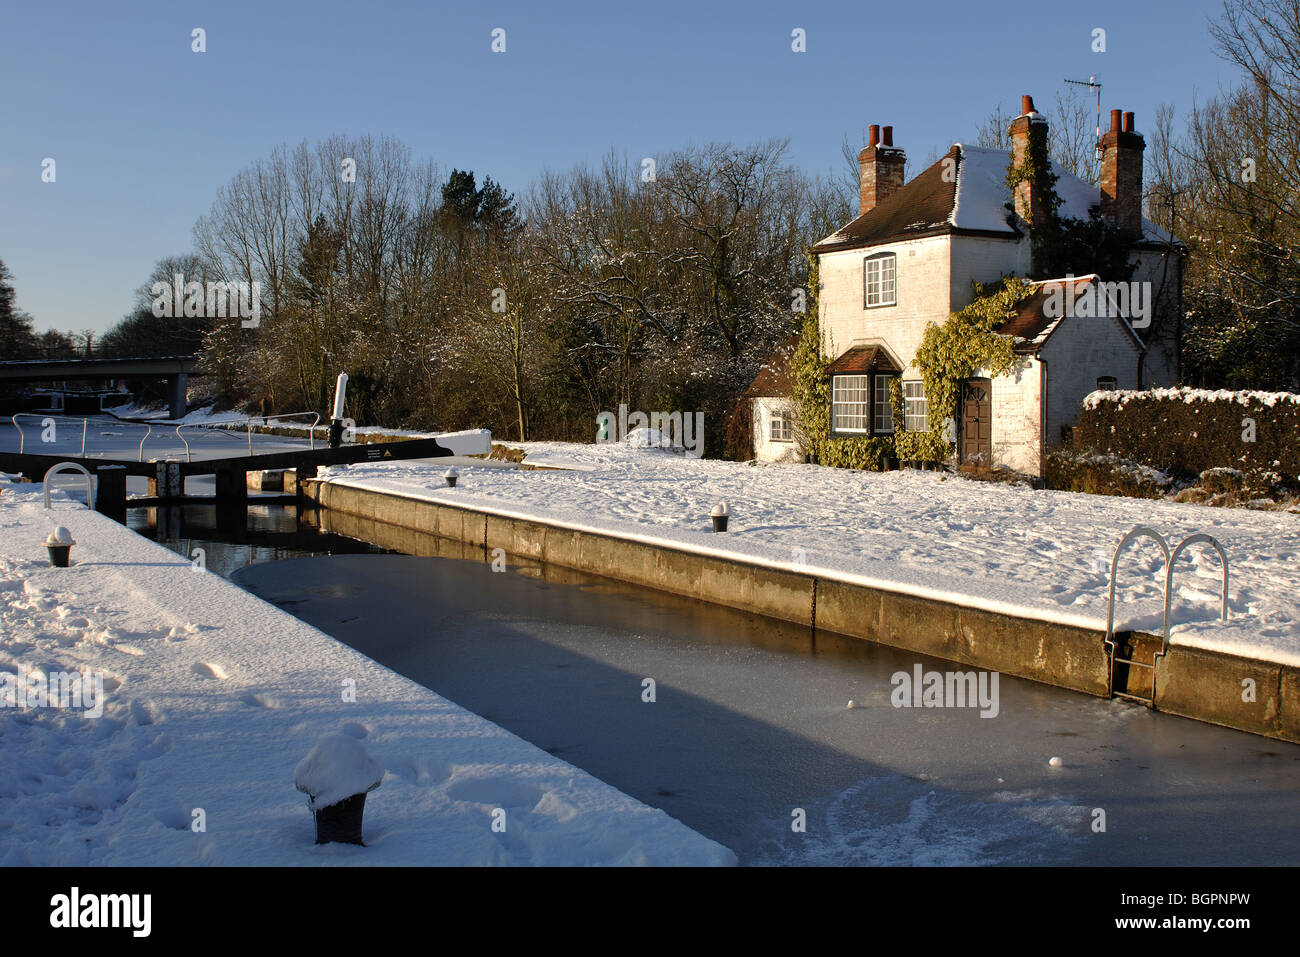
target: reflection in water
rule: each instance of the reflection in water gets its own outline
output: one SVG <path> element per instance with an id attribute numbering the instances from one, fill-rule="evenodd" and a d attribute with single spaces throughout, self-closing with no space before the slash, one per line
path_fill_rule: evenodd
<path id="1" fill-rule="evenodd" d="M 127 525 L 136 532 L 191 560 L 197 558 L 196 549 L 202 549 L 202 557 L 207 569 L 228 579 L 237 568 L 292 558 L 364 553 L 381 554 L 387 550 L 368 543 L 321 531 L 312 523 L 300 518 L 296 507 L 278 504 L 258 505 L 250 503 L 245 513 L 222 513 L 212 504 L 127 509 Z"/>

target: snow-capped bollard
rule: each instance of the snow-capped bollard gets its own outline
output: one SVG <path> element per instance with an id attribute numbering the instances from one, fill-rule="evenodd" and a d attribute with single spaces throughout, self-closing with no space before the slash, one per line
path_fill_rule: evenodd
<path id="1" fill-rule="evenodd" d="M 76 544 L 68 530 L 62 526 L 56 526 L 45 541 L 51 567 L 69 567 L 70 546 Z"/>
<path id="2" fill-rule="evenodd" d="M 448 469 L 444 475 L 447 487 L 453 488 L 456 487 L 457 481 L 459 476 L 457 471 L 454 467 Z"/>
<path id="3" fill-rule="evenodd" d="M 317 844 L 336 842 L 363 845 L 362 829 L 365 800 L 368 792 L 380 786 L 385 769 L 369 755 L 359 741 L 347 735 L 332 734 L 321 737 L 306 757 L 297 765 L 294 775 L 295 787 L 309 795 L 308 804 L 314 814 Z"/>
<path id="4" fill-rule="evenodd" d="M 721 502 L 714 506 L 710 513 L 714 532 L 723 532 L 727 531 L 729 515 L 727 504 L 725 502 Z"/>

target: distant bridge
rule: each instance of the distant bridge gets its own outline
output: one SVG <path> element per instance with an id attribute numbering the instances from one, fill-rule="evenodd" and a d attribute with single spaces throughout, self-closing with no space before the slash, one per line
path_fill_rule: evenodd
<path id="1" fill-rule="evenodd" d="M 196 369 L 199 360 L 195 355 L 158 357 L 94 358 L 0 361 L 0 381 L 23 382 L 54 380 L 58 381 L 108 379 L 168 379 L 169 415 L 174 419 L 182 417 L 186 414 L 186 388 L 188 375 Z"/>

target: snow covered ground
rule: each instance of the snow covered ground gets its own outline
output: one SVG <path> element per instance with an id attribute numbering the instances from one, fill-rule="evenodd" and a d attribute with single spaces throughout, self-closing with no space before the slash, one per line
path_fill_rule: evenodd
<path id="1" fill-rule="evenodd" d="M 1179 558 L 1174 587 L 1172 642 L 1300 666 L 1300 515 L 1038 490 L 910 471 L 865 473 L 796 464 L 747 465 L 611 444 L 524 443 L 527 463 L 570 471 L 466 469 L 456 489 L 447 489 L 437 464 L 414 462 L 363 464 L 321 472 L 331 481 L 545 520 L 698 551 L 742 556 L 750 560 L 1034 618 L 1105 628 L 1110 558 L 1121 537 L 1139 523 L 1156 527 L 1172 545 L 1196 531 L 1219 539 L 1230 559 L 1229 622 L 1218 621 L 1221 570 L 1214 552 L 1194 545 Z M 1115 626 L 1160 632 L 1163 607 L 1164 562 L 1153 543 L 1130 544 L 1121 561 Z M 727 534 L 713 535 L 708 512 L 721 500 L 728 504 L 731 516 Z"/>
<path id="2" fill-rule="evenodd" d="M 731 864 L 731 851 L 337 642 L 287 614 L 61 495 L 50 512 L 40 507 L 40 486 L 0 485 L 0 681 L 12 692 L 20 675 L 35 687 L 49 674 L 83 672 L 103 679 L 102 715 L 87 707 L 0 707 L 0 865 L 311 864 Z M 314 825 L 303 794 L 294 788 L 294 769 L 322 736 L 337 733 L 353 736 L 387 770 L 366 803 L 365 846 L 314 845 Z M 68 527 L 75 541 L 70 569 L 49 568 L 42 542 L 56 524 Z M 492 830 L 495 809 L 504 811 L 505 831 Z"/>

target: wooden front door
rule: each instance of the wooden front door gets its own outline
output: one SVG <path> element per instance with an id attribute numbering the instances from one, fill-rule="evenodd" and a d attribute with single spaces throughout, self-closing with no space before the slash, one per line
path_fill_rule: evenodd
<path id="1" fill-rule="evenodd" d="M 992 460 L 991 451 L 991 381 L 987 379 L 969 379 L 962 382 L 962 409 L 961 462 L 966 465 L 989 466 Z"/>

